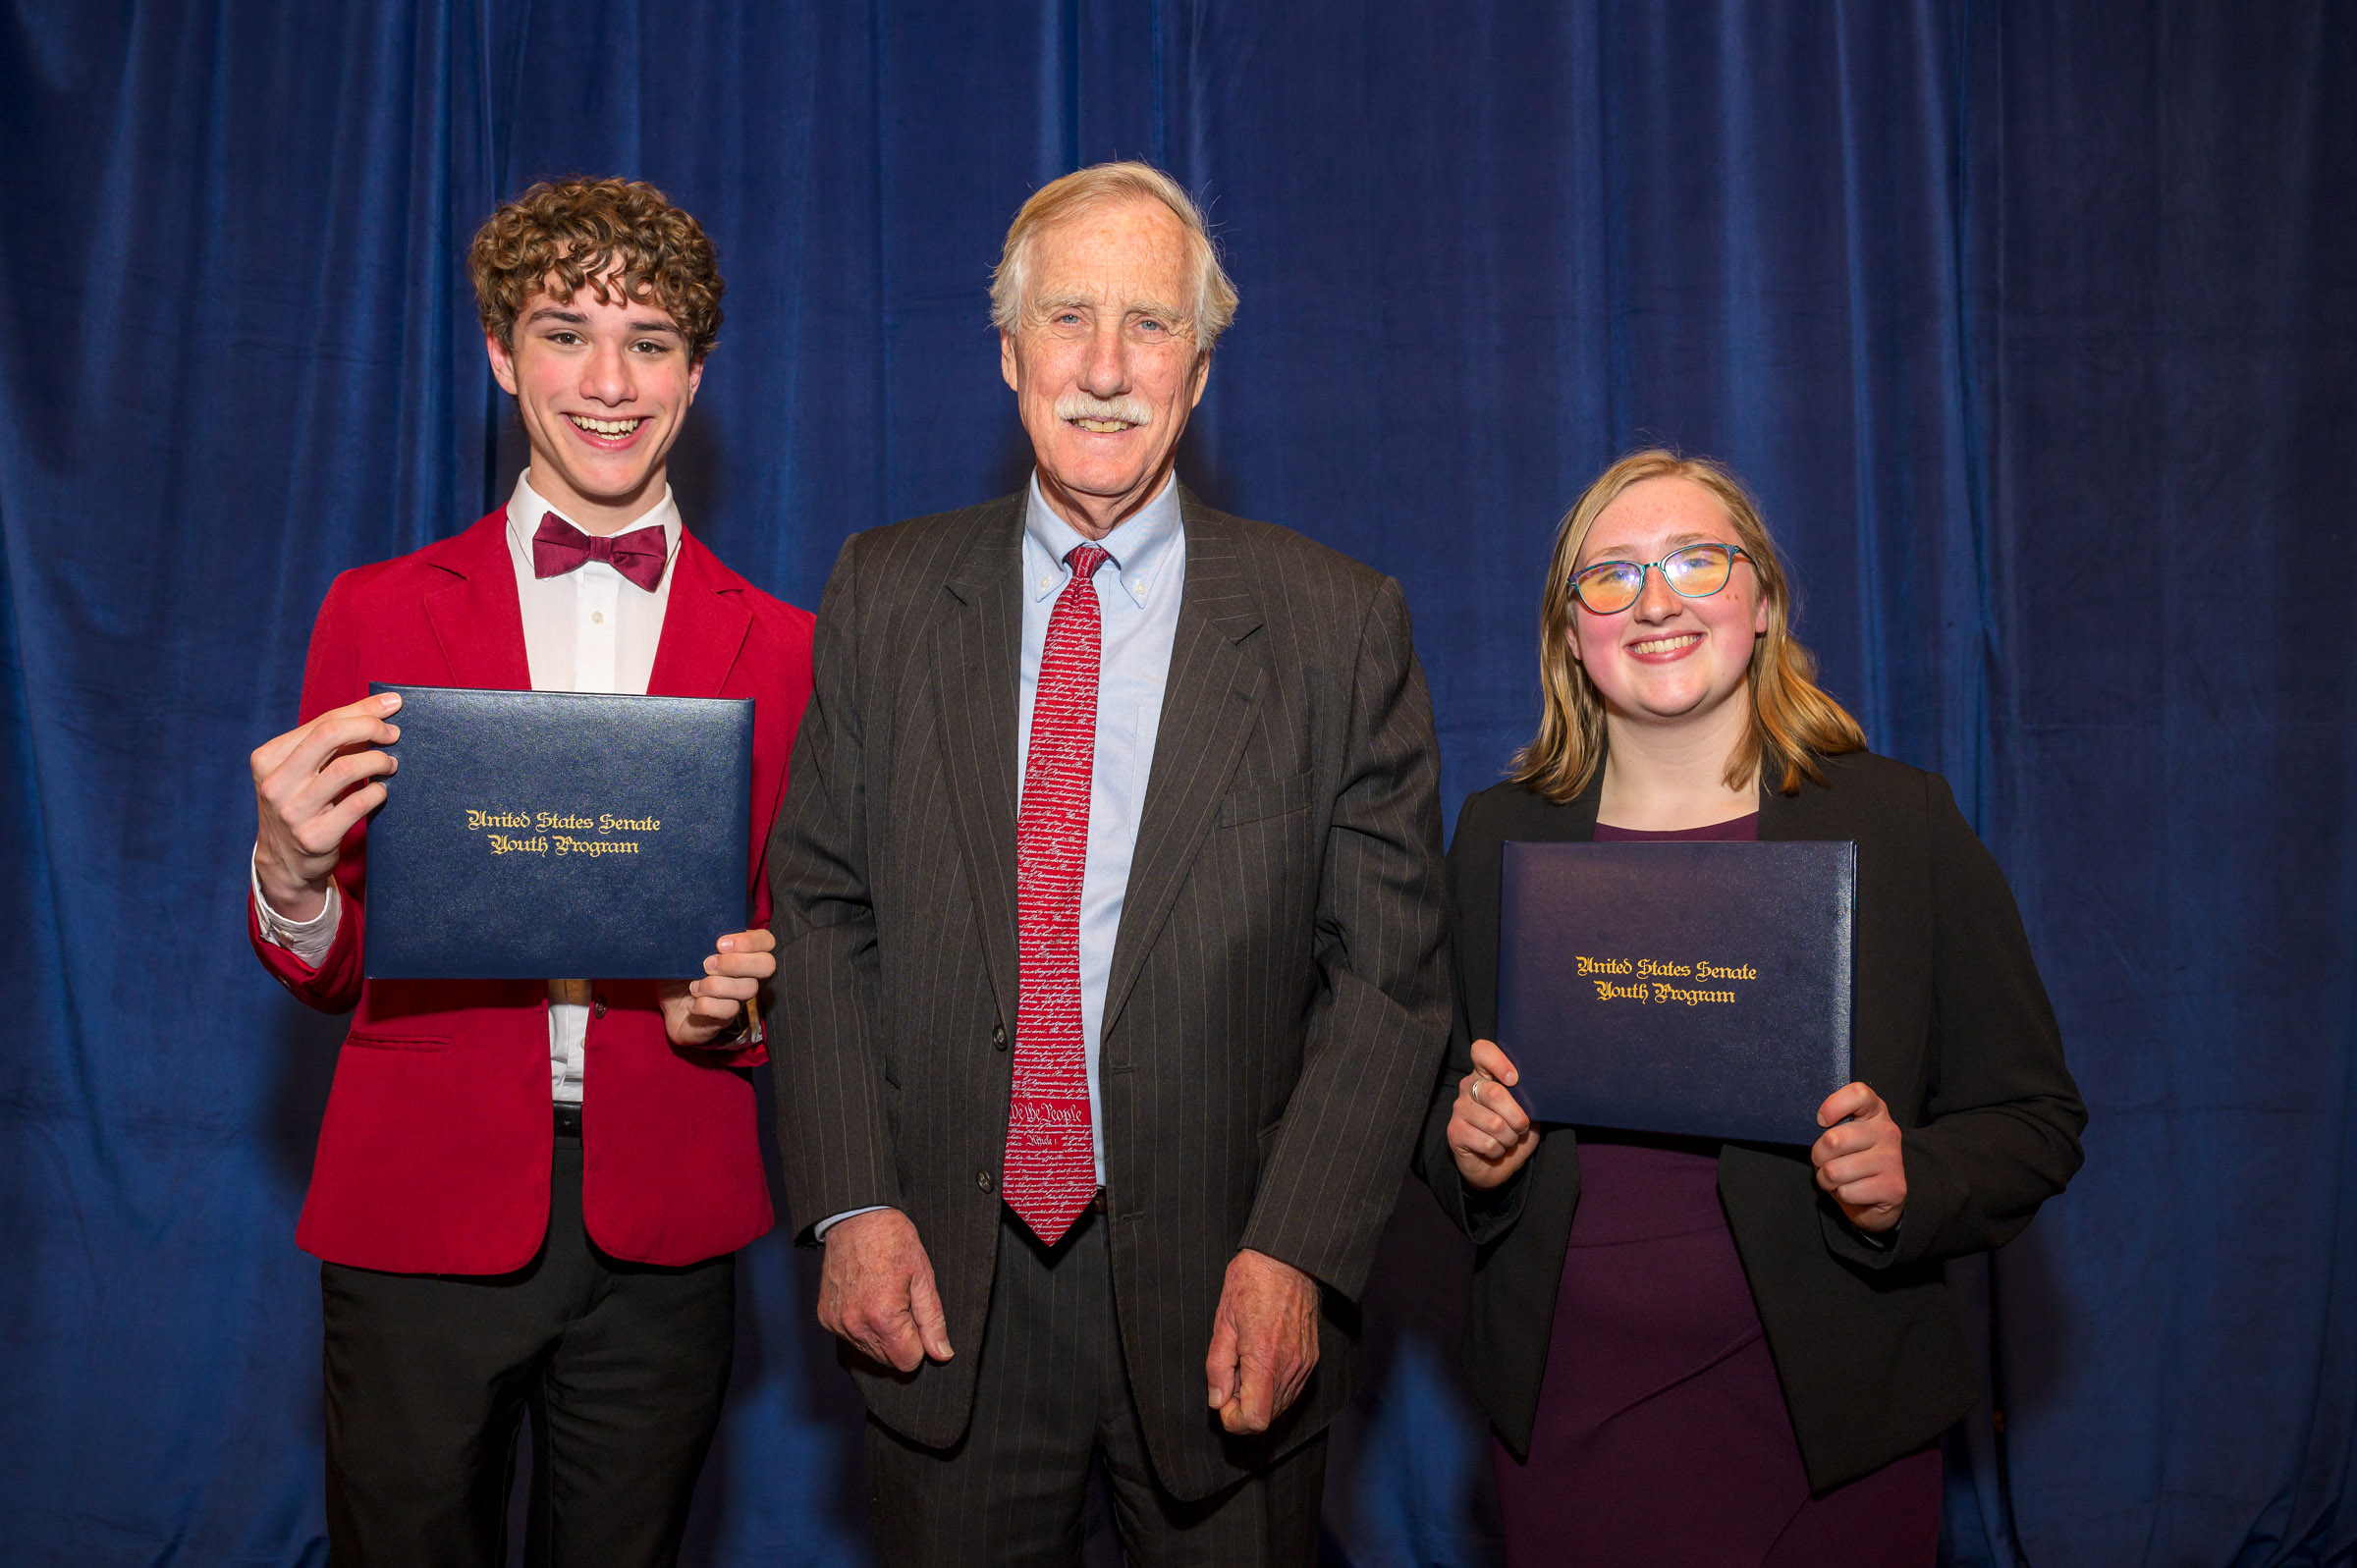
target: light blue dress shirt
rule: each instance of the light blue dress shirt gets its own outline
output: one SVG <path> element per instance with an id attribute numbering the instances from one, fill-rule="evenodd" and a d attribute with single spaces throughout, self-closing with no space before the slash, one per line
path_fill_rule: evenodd
<path id="1" fill-rule="evenodd" d="M 1099 1059 L 1105 999 L 1158 732 L 1184 580 L 1185 539 L 1175 476 L 1144 508 L 1096 543 L 1111 556 L 1095 574 L 1102 637 L 1088 838 L 1079 915 L 1078 961 L 1083 1036 L 1097 1182 L 1106 1181 Z M 1039 669 L 1051 614 L 1071 575 L 1064 557 L 1087 540 L 1047 506 L 1034 473 L 1028 492 L 1022 541 L 1020 702 L 1016 778 L 1018 803 L 1028 750 Z"/>

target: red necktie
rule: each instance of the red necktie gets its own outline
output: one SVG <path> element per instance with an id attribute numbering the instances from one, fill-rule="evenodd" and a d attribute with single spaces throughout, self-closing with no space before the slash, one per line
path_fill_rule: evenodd
<path id="1" fill-rule="evenodd" d="M 1100 546 L 1082 544 L 1066 556 L 1072 574 L 1050 616 L 1037 679 L 1017 829 L 1020 995 L 1003 1188 L 1005 1200 L 1044 1243 L 1056 1243 L 1092 1200 L 1096 1184 L 1082 1026 L 1077 939 L 1087 845 L 1102 626 L 1092 573 L 1110 557 Z"/>
<path id="2" fill-rule="evenodd" d="M 613 536 L 588 536 L 559 514 L 548 512 L 533 537 L 533 563 L 535 577 L 544 578 L 571 572 L 590 561 L 605 561 L 635 585 L 651 594 L 661 581 L 669 553 L 664 529 L 656 524 Z"/>

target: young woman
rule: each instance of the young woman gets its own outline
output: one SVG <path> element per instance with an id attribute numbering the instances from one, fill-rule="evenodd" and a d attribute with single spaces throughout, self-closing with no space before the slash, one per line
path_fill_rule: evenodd
<path id="1" fill-rule="evenodd" d="M 1813 662 L 1787 630 L 1789 592 L 1766 528 L 1740 482 L 1719 465 L 1650 450 L 1620 460 L 1592 484 L 1561 524 L 1541 607 L 1544 718 L 1509 781 L 1467 799 L 1450 854 L 1459 1002 L 1451 1054 L 1418 1153 L 1419 1172 L 1478 1246 L 1466 1346 L 1474 1384 L 1491 1418 L 1509 1562 L 1929 1565 L 1936 1556 L 1942 1482 L 1937 1436 L 1974 1402 L 1978 1383 L 1940 1264 L 2009 1240 L 2078 1167 L 2084 1114 L 2012 897 L 1941 779 L 1868 752 L 1857 723 L 1812 681 Z M 1859 846 L 1852 1082 L 1818 1109 L 1824 1133 L 1811 1148 L 1707 1143 L 1531 1122 L 1510 1093 L 1517 1071 L 1495 1035 L 1501 848 L 1507 840 L 1849 839 Z"/>

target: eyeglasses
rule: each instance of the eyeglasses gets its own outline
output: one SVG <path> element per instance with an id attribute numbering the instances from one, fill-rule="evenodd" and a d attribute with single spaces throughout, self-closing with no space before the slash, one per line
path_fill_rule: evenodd
<path id="1" fill-rule="evenodd" d="M 1683 598 L 1703 598 L 1717 594 L 1727 584 L 1735 558 L 1751 559 L 1743 548 L 1714 542 L 1683 547 L 1653 563 L 1600 562 L 1572 574 L 1566 585 L 1582 606 L 1597 616 L 1615 614 L 1629 608 L 1641 594 L 1647 570 L 1659 568 L 1667 585 Z"/>

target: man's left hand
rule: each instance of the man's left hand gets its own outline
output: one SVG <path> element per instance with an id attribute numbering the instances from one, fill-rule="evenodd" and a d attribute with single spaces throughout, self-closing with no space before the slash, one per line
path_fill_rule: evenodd
<path id="1" fill-rule="evenodd" d="M 1818 1123 L 1828 1129 L 1810 1149 L 1818 1186 L 1835 1198 L 1851 1223 L 1861 1230 L 1877 1233 L 1890 1231 L 1899 1224 L 1907 1193 L 1900 1131 L 1882 1098 L 1863 1082 L 1851 1082 L 1828 1097 L 1817 1113 Z"/>
<path id="2" fill-rule="evenodd" d="M 1210 1407 L 1218 1412 L 1223 1428 L 1232 1434 L 1261 1433 L 1296 1398 L 1318 1360 L 1320 1287 L 1311 1276 L 1266 1254 L 1244 1248 L 1229 1265 L 1206 1364 Z"/>
<path id="3" fill-rule="evenodd" d="M 693 981 L 664 986 L 659 996 L 667 1036 L 675 1046 L 706 1047 L 733 1030 L 745 1005 L 756 998 L 761 983 L 775 977 L 774 937 L 768 930 L 753 929 L 721 937 L 714 952 L 704 960 L 704 976 Z"/>

